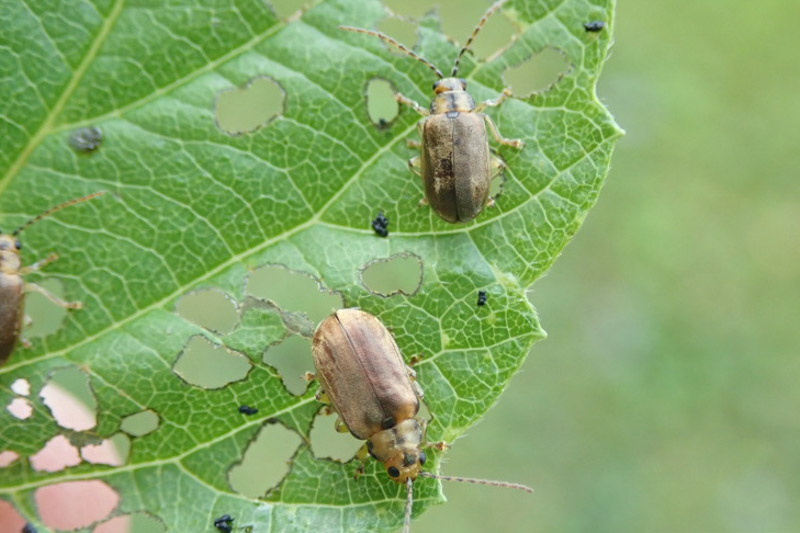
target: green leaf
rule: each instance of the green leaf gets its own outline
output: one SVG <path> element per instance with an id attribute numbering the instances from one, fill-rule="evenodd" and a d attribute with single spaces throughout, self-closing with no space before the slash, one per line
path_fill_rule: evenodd
<path id="1" fill-rule="evenodd" d="M 613 0 L 512 1 L 503 9 L 519 30 L 517 39 L 486 63 L 465 56 L 461 70 L 476 101 L 497 97 L 503 86 L 502 73 L 549 46 L 563 51 L 571 67 L 551 88 L 488 110 L 504 136 L 526 141 L 522 150 L 492 144 L 509 166 L 498 203 L 467 225 L 449 225 L 419 203 L 423 185 L 406 168 L 419 116 L 407 108 L 386 128 L 371 124 L 364 96 L 368 81 L 379 77 L 424 105 L 431 99 L 431 71 L 371 37 L 338 31 L 341 24 L 371 28 L 385 15 L 379 3 L 369 0 L 324 0 L 300 16 L 281 20 L 260 0 L 221 0 L 125 3 L 120 0 L 55 3 L 10 1 L 0 11 L 0 137 L 0 224 L 6 231 L 59 202 L 100 190 L 111 193 L 50 216 L 23 232 L 23 261 L 28 265 L 57 250 L 61 258 L 25 280 L 59 280 L 65 298 L 83 301 L 83 310 L 69 312 L 57 330 L 17 349 L 0 373 L 0 405 L 21 397 L 11 384 L 23 377 L 31 386 L 32 417 L 20 420 L 4 409 L 0 415 L 0 452 L 13 451 L 21 457 L 0 470 L 0 495 L 29 521 L 48 531 L 34 499 L 39 488 L 68 481 L 101 480 L 119 494 L 118 515 L 145 511 L 171 531 L 211 531 L 214 518 L 226 513 L 254 531 L 392 531 L 402 523 L 404 492 L 372 460 L 363 477 L 353 480 L 353 465 L 315 457 L 309 444 L 310 427 L 319 408 L 313 384 L 300 397 L 289 392 L 279 371 L 260 360 L 265 350 L 288 337 L 305 334 L 334 305 L 358 306 L 378 316 L 391 329 L 406 357 L 422 354 L 417 370 L 430 414 L 428 441 L 453 441 L 475 423 L 498 398 L 536 340 L 545 336 L 525 290 L 550 267 L 597 199 L 620 130 L 595 95 L 595 84 L 611 42 Z M 259 499 L 232 490 L 227 477 L 261 428 L 279 424 L 301 436 L 288 476 Z M 122 420 L 144 410 L 158 414 L 156 429 L 130 438 L 130 453 L 120 467 L 83 463 L 52 473 L 34 470 L 28 458 L 61 433 L 77 447 L 119 434 Z M 217 96 L 261 77 L 277 82 L 285 98 L 280 115 L 252 132 L 232 136 L 220 130 L 213 112 Z M 39 393 L 55 371 L 66 368 L 85 373 L 98 406 L 97 423 L 91 429 L 69 430 L 59 426 Z M 232 357 L 250 371 L 223 387 L 206 388 L 185 382 L 172 369 L 190 341 L 208 344 L 209 357 Z M 422 284 L 413 295 L 376 296 L 362 284 L 361 269 L 372 261 L 399 255 L 420 259 Z M 182 296 L 209 289 L 223 293 L 237 316 L 230 332 L 187 318 L 177 311 Z M 430 14 L 420 22 L 418 51 L 443 69 L 459 51 Z M 422 478 L 415 483 L 414 515 L 444 500 L 438 482 Z M 76 129 L 99 127 L 103 139 L 95 151 L 76 150 L 69 142 Z M 292 300 L 302 280 L 333 292 L 315 307 Z M 266 266 L 300 282 L 256 289 L 252 278 Z M 378 238 L 368 225 L 380 209 L 390 219 L 390 237 Z M 587 33 L 582 25 L 589 20 L 607 21 L 603 32 Z M 236 410 L 242 403 L 259 407 L 259 413 L 245 417 Z M 475 306 L 479 289 L 488 293 L 487 306 Z"/>

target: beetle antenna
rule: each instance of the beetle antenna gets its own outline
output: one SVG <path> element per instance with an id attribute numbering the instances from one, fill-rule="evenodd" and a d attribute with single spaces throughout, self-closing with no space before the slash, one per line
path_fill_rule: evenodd
<path id="1" fill-rule="evenodd" d="M 469 483 L 494 486 L 508 488 L 520 489 L 533 494 L 533 489 L 527 486 L 521 484 L 501 481 L 471 478 L 437 475 L 425 471 L 417 473 L 419 476 L 436 479 L 448 481 L 466 482 Z"/>
<path id="2" fill-rule="evenodd" d="M 407 497 L 406 501 L 404 518 L 403 533 L 410 533 L 412 513 L 413 495 L 413 483 L 410 477 L 406 481 L 407 493 Z"/>
<path id="3" fill-rule="evenodd" d="M 64 208 L 75 204 L 84 202 L 106 193 L 108 191 L 99 191 L 83 197 L 72 199 L 47 210 L 26 222 L 16 229 L 11 235 L 15 236 L 28 227 L 46 217 Z"/>
<path id="4" fill-rule="evenodd" d="M 492 5 L 484 14 L 468 39 L 464 47 L 460 51 L 456 59 L 452 70 L 451 77 L 455 77 L 458 71 L 460 60 L 463 55 L 469 48 L 474 39 L 483 27 L 491 15 L 499 9 L 507 0 L 499 0 Z"/>
<path id="5" fill-rule="evenodd" d="M 435 72 L 437 76 L 441 79 L 444 77 L 441 71 L 437 67 L 402 44 L 390 37 L 382 33 L 376 31 L 353 27 L 345 26 L 339 26 L 339 29 L 352 32 L 361 33 L 377 37 L 383 41 L 393 46 L 422 63 L 426 65 Z"/>

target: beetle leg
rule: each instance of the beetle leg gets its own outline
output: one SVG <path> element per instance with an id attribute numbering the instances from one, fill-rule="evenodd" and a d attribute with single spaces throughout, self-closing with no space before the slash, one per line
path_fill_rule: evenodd
<path id="1" fill-rule="evenodd" d="M 356 469 L 354 473 L 354 479 L 356 479 L 365 472 L 365 466 L 370 457 L 367 444 L 366 443 L 356 452 L 355 457 L 360 463 Z"/>
<path id="2" fill-rule="evenodd" d="M 494 107 L 498 106 L 509 97 L 513 95 L 510 88 L 504 88 L 499 97 L 493 100 L 487 100 L 476 105 L 474 112 L 482 112 L 485 108 L 490 107 Z"/>
<path id="3" fill-rule="evenodd" d="M 430 113 L 428 109 L 422 107 L 414 101 L 399 93 L 395 93 L 395 99 L 398 103 L 406 105 L 410 107 L 416 111 L 423 116 L 428 116 Z"/>
<path id="4" fill-rule="evenodd" d="M 58 253 L 51 253 L 50 255 L 43 259 L 29 266 L 23 268 L 19 270 L 20 275 L 25 275 L 31 272 L 39 270 L 48 264 L 53 262 L 59 258 Z"/>
<path id="5" fill-rule="evenodd" d="M 483 117 L 488 125 L 496 141 L 504 145 L 510 146 L 519 149 L 525 144 L 519 139 L 507 139 L 501 136 L 496 126 L 489 116 L 484 114 Z"/>
<path id="6" fill-rule="evenodd" d="M 331 403 L 327 395 L 321 387 L 317 392 L 315 396 L 316 400 L 324 404 L 329 404 Z"/>
<path id="7" fill-rule="evenodd" d="M 416 394 L 420 400 L 424 399 L 424 391 L 416 380 L 412 380 L 412 385 Z"/>
<path id="8" fill-rule="evenodd" d="M 81 309 L 83 305 L 80 301 L 68 302 L 59 298 L 37 284 L 29 282 L 25 284 L 26 291 L 32 291 L 37 292 L 43 295 L 56 305 L 68 309 Z"/>
<path id="9" fill-rule="evenodd" d="M 407 147 L 416 149 L 421 148 L 422 144 L 420 141 L 416 141 L 411 139 L 406 139 L 406 141 Z"/>
<path id="10" fill-rule="evenodd" d="M 416 354 L 418 355 L 414 355 L 409 358 L 408 366 L 412 367 L 420 363 L 423 359 L 423 354 Z"/>
<path id="11" fill-rule="evenodd" d="M 421 171 L 420 156 L 416 156 L 408 160 L 408 165 L 410 170 L 417 175 L 421 177 L 422 176 Z"/>
<path id="12" fill-rule="evenodd" d="M 429 202 L 428 201 L 426 197 L 424 197 L 419 200 L 418 205 L 419 207 L 426 206 L 427 206 Z"/>
<path id="13" fill-rule="evenodd" d="M 345 433 L 349 432 L 349 429 L 340 417 L 337 417 L 336 422 L 335 420 L 334 426 L 335 430 L 340 433 Z"/>
<path id="14" fill-rule="evenodd" d="M 31 347 L 32 346 L 31 342 L 26 339 L 25 337 L 21 336 L 20 335 L 19 340 L 20 344 L 25 348 L 27 349 Z"/>
<path id="15" fill-rule="evenodd" d="M 495 156 L 492 156 L 490 166 L 490 178 L 492 179 L 496 178 L 501 175 L 507 166 L 503 160 Z"/>
<path id="16" fill-rule="evenodd" d="M 316 378 L 314 373 L 306 371 L 302 376 L 300 377 L 307 382 L 313 382 Z"/>
<path id="17" fill-rule="evenodd" d="M 433 443 L 430 443 L 425 446 L 435 449 L 439 451 L 443 451 L 450 448 L 452 446 L 451 445 L 445 442 L 441 441 Z"/>

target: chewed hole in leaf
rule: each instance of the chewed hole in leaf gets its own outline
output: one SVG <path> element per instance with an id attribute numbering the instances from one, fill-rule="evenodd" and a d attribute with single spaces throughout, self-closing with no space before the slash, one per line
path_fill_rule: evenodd
<path id="1" fill-rule="evenodd" d="M 316 416 L 310 433 L 311 451 L 315 457 L 323 459 L 330 459 L 342 462 L 346 462 L 352 459 L 364 442 L 357 439 L 348 432 L 338 432 L 335 428 L 335 424 L 338 414 L 323 414 L 322 410 Z"/>
<path id="2" fill-rule="evenodd" d="M 217 97 L 215 107 L 215 116 L 218 127 L 230 135 L 237 135 L 254 131 L 264 125 L 283 112 L 285 96 L 283 89 L 272 79 L 262 76 L 253 79 L 242 87 L 229 89 L 220 92 Z"/>
<path id="3" fill-rule="evenodd" d="M 8 450 L 0 452 L 0 468 L 4 468 L 10 465 L 14 462 L 19 458 L 19 454 L 15 452 Z"/>
<path id="4" fill-rule="evenodd" d="M 28 291 L 25 300 L 25 311 L 32 321 L 24 331 L 25 338 L 37 338 L 50 335 L 58 330 L 62 325 L 68 311 L 62 307 L 55 304 L 44 295 L 35 291 Z M 64 295 L 63 286 L 59 280 L 52 278 L 47 278 L 37 284 L 56 296 L 63 299 Z"/>
<path id="5" fill-rule="evenodd" d="M 289 392 L 295 395 L 302 395 L 306 390 L 308 383 L 302 376 L 306 373 L 314 370 L 311 354 L 311 343 L 309 339 L 293 335 L 276 344 L 268 347 L 263 357 L 263 362 L 275 368 L 281 377 L 285 386 Z"/>
<path id="6" fill-rule="evenodd" d="M 414 48 L 417 41 L 417 25 L 407 19 L 402 18 L 398 16 L 390 16 L 382 19 L 378 22 L 377 27 L 378 31 L 390 36 L 399 42 L 410 48 Z M 392 52 L 400 54 L 394 47 L 388 47 Z"/>
<path id="7" fill-rule="evenodd" d="M 277 486 L 288 472 L 292 456 L 301 443 L 301 438 L 297 434 L 278 423 L 268 423 L 262 427 L 256 436 L 249 444 L 240 463 L 233 466 L 228 473 L 228 478 L 231 488 L 242 495 L 253 498 L 262 497 L 271 489 Z"/>
<path id="8" fill-rule="evenodd" d="M 252 365 L 247 357 L 224 347 L 212 344 L 203 336 L 193 336 L 187 343 L 173 366 L 173 371 L 183 380 L 192 385 L 209 389 L 221 388 L 230 383 L 244 379 L 247 375 Z"/>
<path id="9" fill-rule="evenodd" d="M 54 371 L 47 383 L 41 390 L 40 395 L 43 402 L 50 410 L 57 423 L 62 427 L 78 431 L 83 431 L 93 428 L 96 424 L 96 415 L 97 403 L 90 386 L 88 375 L 76 367 L 69 367 Z"/>
<path id="10" fill-rule="evenodd" d="M 126 417 L 121 421 L 120 430 L 134 437 L 140 437 L 148 434 L 156 430 L 159 424 L 159 418 L 157 414 L 150 410 L 146 410 L 133 414 Z"/>
<path id="11" fill-rule="evenodd" d="M 489 18 L 477 37 L 469 47 L 476 59 L 485 60 L 502 51 L 515 37 L 517 30 L 509 19 L 505 16 L 502 10 Z M 445 23 L 449 20 L 456 21 L 460 20 L 466 23 L 453 36 L 461 46 L 465 44 L 474 24 L 478 21 L 477 17 L 449 16 L 446 8 L 442 14 Z M 451 4 L 448 8 L 455 11 L 459 6 Z"/>
<path id="12" fill-rule="evenodd" d="M 546 90 L 550 88 L 569 72 L 570 66 L 566 56 L 562 51 L 548 47 L 516 66 L 508 68 L 503 75 L 504 83 L 511 88 L 516 97 L 523 97 L 528 96 L 535 92 Z"/>
<path id="13" fill-rule="evenodd" d="M 78 450 L 64 435 L 57 435 L 48 441 L 43 448 L 29 458 L 32 468 L 37 471 L 54 472 L 62 470 L 68 467 L 80 464 L 81 460 Z"/>
<path id="14" fill-rule="evenodd" d="M 304 312 L 315 325 L 334 310 L 344 307 L 343 297 L 338 293 L 325 289 L 319 281 L 310 275 L 294 271 L 275 265 L 267 265 L 252 272 L 249 278 L 247 286 L 247 292 L 252 295 L 273 302 L 276 306 L 285 311 Z"/>
<path id="15" fill-rule="evenodd" d="M 23 378 L 19 378 L 14 381 L 11 386 L 11 390 L 16 394 L 23 396 L 29 396 L 30 392 L 30 384 L 28 380 Z"/>
<path id="16" fill-rule="evenodd" d="M 399 103 L 394 99 L 395 90 L 390 82 L 386 80 L 378 78 L 374 78 L 368 82 L 365 91 L 365 100 L 369 117 L 373 124 L 380 128 L 387 128 L 397 116 L 399 112 Z"/>
<path id="17" fill-rule="evenodd" d="M 101 443 L 87 445 L 81 448 L 81 457 L 86 461 L 93 464 L 103 464 L 113 466 L 119 466 L 124 465 L 127 461 L 131 446 L 130 438 L 124 433 L 118 433 L 107 439 L 104 439 Z"/>
<path id="18" fill-rule="evenodd" d="M 93 530 L 93 533 L 163 533 L 166 529 L 163 523 L 157 518 L 147 513 L 134 513 L 134 514 L 118 516 L 100 524 Z"/>
<path id="19" fill-rule="evenodd" d="M 14 398 L 6 408 L 11 415 L 21 420 L 25 420 L 31 416 L 33 412 L 33 408 L 31 404 L 27 399 L 21 398 Z"/>
<path id="20" fill-rule="evenodd" d="M 211 289 L 192 292 L 181 297 L 176 306 L 177 313 L 182 317 L 209 330 L 222 334 L 227 334 L 233 330 L 238 320 L 238 313 L 235 301 L 228 295 L 220 291 Z"/>
<path id="21" fill-rule="evenodd" d="M 298 12 L 299 9 L 302 9 L 302 3 L 297 0 L 269 0 L 268 3 L 278 18 L 285 19 Z"/>
<path id="22" fill-rule="evenodd" d="M 117 506 L 119 499 L 117 492 L 104 482 L 96 480 L 90 481 L 74 481 L 59 483 L 42 487 L 36 490 L 34 497 L 42 522 L 49 528 L 61 530 L 69 530 L 87 527 L 98 521 L 107 517 Z"/>
<path id="23" fill-rule="evenodd" d="M 384 259 L 375 260 L 364 267 L 361 273 L 364 286 L 372 293 L 387 297 L 398 294 L 413 295 L 418 291 L 422 284 L 423 268 L 420 258 L 414 254 L 404 253 Z"/>
<path id="24" fill-rule="evenodd" d="M 25 520 L 9 502 L 2 499 L 0 499 L 0 527 L 1 527 L 0 531 L 11 533 L 12 532 L 21 532 L 25 526 L 26 522 Z"/>
<path id="25" fill-rule="evenodd" d="M 506 177 L 505 172 L 501 172 L 501 174 L 497 176 L 491 181 L 490 186 L 489 197 L 492 199 L 496 199 L 502 194 L 504 185 L 506 181 Z M 499 155 L 495 154 L 495 157 L 500 157 Z"/>

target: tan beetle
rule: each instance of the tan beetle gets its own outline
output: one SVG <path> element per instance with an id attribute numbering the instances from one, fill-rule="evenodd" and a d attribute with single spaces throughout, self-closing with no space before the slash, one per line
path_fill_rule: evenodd
<path id="1" fill-rule="evenodd" d="M 426 422 L 417 416 L 422 392 L 415 380 L 416 373 L 405 364 L 399 349 L 388 329 L 374 316 L 358 309 L 341 309 L 324 319 L 314 333 L 312 345 L 313 358 L 320 389 L 316 397 L 322 402 L 329 403 L 339 417 L 336 423 L 336 431 L 348 431 L 358 439 L 367 441 L 356 456 L 363 462 L 357 472 L 362 471 L 368 455 L 383 463 L 391 479 L 407 486 L 407 499 L 403 531 L 409 531 L 413 497 L 412 490 L 413 482 L 418 476 L 522 489 L 532 493 L 529 487 L 514 483 L 435 475 L 421 470 L 427 460 L 423 450 Z"/>
<path id="2" fill-rule="evenodd" d="M 411 107 L 425 117 L 417 123 L 421 143 L 408 142 L 410 146 L 419 147 L 422 155 L 410 159 L 408 163 L 411 170 L 424 179 L 425 197 L 421 203 L 429 203 L 438 216 L 451 223 L 466 222 L 476 217 L 486 205 L 493 205 L 489 195 L 491 180 L 500 175 L 505 166 L 502 160 L 491 153 L 485 125 L 488 125 L 497 142 L 519 149 L 524 145 L 520 139 L 503 139 L 490 117 L 481 112 L 487 107 L 499 105 L 512 94 L 507 87 L 497 99 L 485 101 L 477 105 L 466 90 L 466 80 L 456 77 L 460 60 L 490 16 L 507 1 L 501 0 L 491 6 L 483 16 L 455 60 L 450 77 L 444 77 L 441 71 L 430 62 L 388 36 L 376 31 L 345 26 L 339 29 L 375 36 L 428 66 L 440 78 L 433 85 L 434 97 L 428 110 L 401 94 L 394 95 L 397 101 Z"/>
<path id="3" fill-rule="evenodd" d="M 24 308 L 25 291 L 34 290 L 44 295 L 57 305 L 69 309 L 81 309 L 81 302 L 65 302 L 38 285 L 24 281 L 23 276 L 31 272 L 38 270 L 57 259 L 58 255 L 54 253 L 28 267 L 22 267 L 19 254 L 21 246 L 18 236 L 23 230 L 42 219 L 66 207 L 89 200 L 105 193 L 101 191 L 83 197 L 70 200 L 47 210 L 22 225 L 10 234 L 0 234 L 0 367 L 7 361 L 20 338 L 21 329 L 25 321 Z M 28 343 L 22 338 L 23 345 Z"/>

